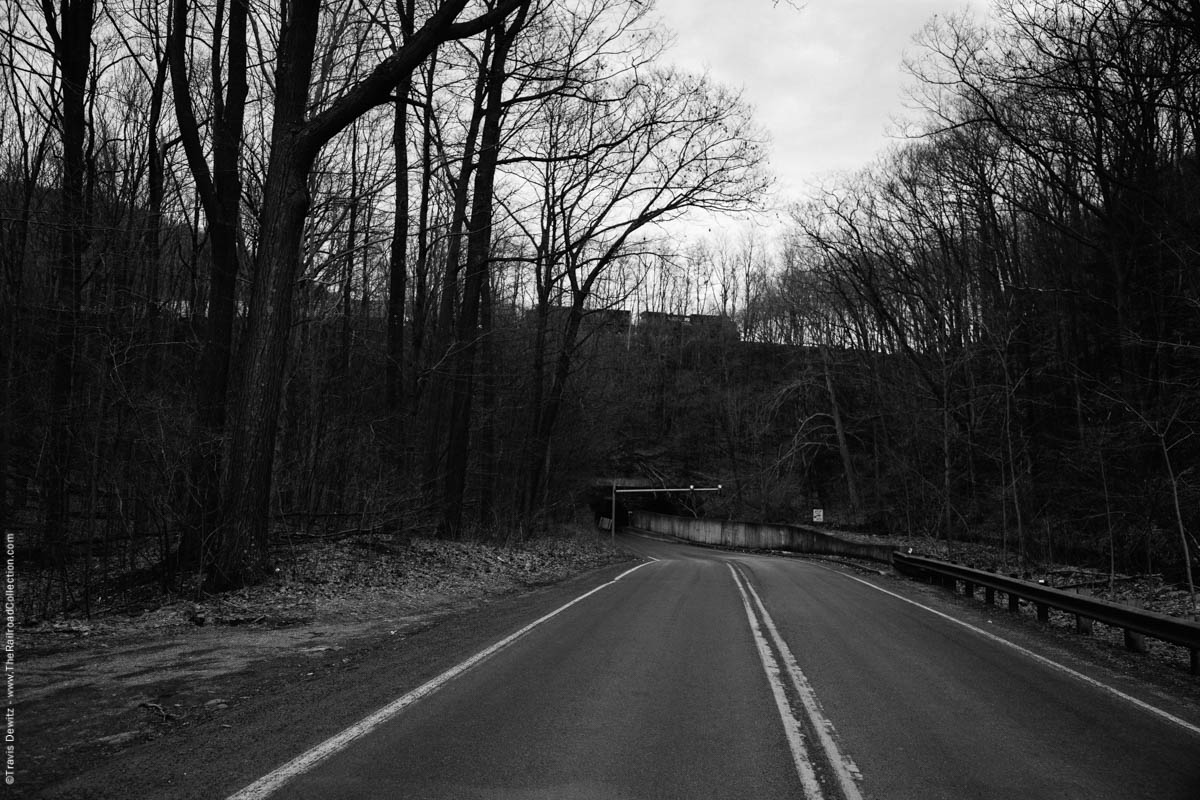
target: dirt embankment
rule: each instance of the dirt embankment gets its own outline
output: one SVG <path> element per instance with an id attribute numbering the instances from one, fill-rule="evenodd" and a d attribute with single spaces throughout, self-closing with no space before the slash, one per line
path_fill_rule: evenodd
<path id="1" fill-rule="evenodd" d="M 89 619 L 66 618 L 41 622 L 19 630 L 16 693 L 17 735 L 15 796 L 36 796 L 38 790 L 115 759 L 146 742 L 159 742 L 167 759 L 175 740 L 185 740 L 200 727 L 218 736 L 240 704 L 259 701 L 287 684 L 321 681 L 338 671 L 350 669 L 382 641 L 396 642 L 431 628 L 443 617 L 628 558 L 591 532 L 578 531 L 516 547 L 419 539 L 395 543 L 377 537 L 298 543 L 285 557 L 276 578 L 263 585 L 196 602 L 162 597 L 158 606 L 135 614 L 109 612 Z M 120 606 L 121 598 L 107 598 L 110 606 Z"/>

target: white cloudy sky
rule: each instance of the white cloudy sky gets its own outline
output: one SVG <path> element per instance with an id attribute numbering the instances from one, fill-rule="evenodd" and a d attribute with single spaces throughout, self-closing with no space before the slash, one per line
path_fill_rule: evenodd
<path id="1" fill-rule="evenodd" d="M 719 82 L 743 90 L 745 98 L 754 106 L 758 122 L 769 131 L 773 141 L 772 162 L 782 198 L 800 199 L 805 186 L 825 175 L 864 166 L 888 145 L 892 120 L 905 112 L 903 88 L 906 80 L 901 64 L 906 49 L 913 49 L 912 38 L 934 15 L 959 12 L 968 6 L 968 0 L 808 0 L 799 8 L 785 0 L 657 0 L 657 13 L 677 35 L 677 43 L 668 55 L 678 66 L 707 71 Z"/>

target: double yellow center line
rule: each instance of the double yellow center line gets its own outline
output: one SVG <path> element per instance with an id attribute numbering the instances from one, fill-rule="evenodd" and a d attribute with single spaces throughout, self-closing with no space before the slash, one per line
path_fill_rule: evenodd
<path id="1" fill-rule="evenodd" d="M 826 786 L 844 800 L 863 800 L 858 785 L 862 777 L 855 763 L 840 745 L 833 725 L 824 714 L 818 698 L 751 582 L 740 570 L 728 564 L 742 600 L 753 637 L 779 712 L 781 721 L 805 795 L 812 800 L 825 800 L 829 795 Z M 809 749 L 814 744 L 818 757 L 815 761 Z"/>

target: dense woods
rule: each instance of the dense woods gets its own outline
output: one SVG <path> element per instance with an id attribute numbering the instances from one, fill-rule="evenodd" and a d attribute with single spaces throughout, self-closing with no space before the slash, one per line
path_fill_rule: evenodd
<path id="1" fill-rule="evenodd" d="M 913 98 L 925 110 L 907 142 L 796 210 L 796 257 L 778 278 L 785 302 L 798 285 L 817 293 L 830 340 L 849 357 L 843 374 L 863 404 L 851 418 L 852 438 L 886 454 L 881 465 L 860 450 L 856 471 L 882 470 L 882 509 L 909 508 L 906 523 L 935 527 L 948 539 L 981 534 L 1003 541 L 1024 560 L 1074 554 L 1150 571 L 1165 566 L 1191 584 L 1200 496 L 1196 479 L 1197 367 L 1197 141 L 1200 40 L 1195 8 L 1173 3 L 1003 1 L 989 25 L 961 16 L 930 21 L 912 54 Z"/>
<path id="2" fill-rule="evenodd" d="M 120 574 L 156 576 L 165 588 L 238 586 L 267 574 L 281 531 L 434 531 L 446 536 L 536 532 L 551 512 L 571 505 L 561 486 L 588 480 L 583 467 L 559 470 L 557 455 L 590 434 L 576 409 L 575 372 L 596 328 L 587 319 L 620 308 L 640 286 L 642 264 L 659 252 L 664 223 L 692 209 L 735 210 L 751 205 L 765 185 L 763 141 L 736 93 L 659 63 L 666 38 L 644 4 L 629 2 L 286 2 L 68 2 L 4 5 L 0 165 L 4 278 L 3 527 L 12 531 L 43 611 L 89 605 L 98 581 Z"/>
<path id="3" fill-rule="evenodd" d="M 728 490 L 702 512 L 795 522 L 820 505 L 839 526 L 998 543 L 1017 561 L 1066 558 L 1187 578 L 1200 550 L 1198 277 L 1200 237 L 1200 11 L 1172 2 L 1000 0 L 989 22 L 962 15 L 930 21 L 909 54 L 916 114 L 907 136 L 871 165 L 795 205 L 785 233 L 680 238 L 688 213 L 751 211 L 769 184 L 765 142 L 740 96 L 709 79 L 667 67 L 668 38 L 647 4 L 626 0 L 401 0 L 397 2 L 64 0 L 34 6 L 9 0 L 0 29 L 1 527 L 14 533 L 38 613 L 89 606 L 120 574 L 177 588 L 218 590 L 261 579 L 286 533 L 350 530 L 507 538 L 528 535 L 586 503 L 591 482 L 616 475 L 723 482 Z"/>

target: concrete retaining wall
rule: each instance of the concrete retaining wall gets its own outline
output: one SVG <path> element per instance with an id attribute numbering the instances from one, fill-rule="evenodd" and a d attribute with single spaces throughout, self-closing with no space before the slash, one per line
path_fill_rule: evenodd
<path id="1" fill-rule="evenodd" d="M 829 555 L 872 560 L 891 564 L 893 548 L 886 545 L 876 545 L 854 542 L 815 530 L 789 525 L 687 518 L 642 511 L 630 511 L 630 522 L 632 526 L 702 544 L 752 549 L 778 550 L 819 555 Z"/>

